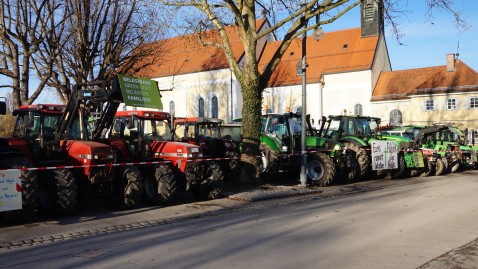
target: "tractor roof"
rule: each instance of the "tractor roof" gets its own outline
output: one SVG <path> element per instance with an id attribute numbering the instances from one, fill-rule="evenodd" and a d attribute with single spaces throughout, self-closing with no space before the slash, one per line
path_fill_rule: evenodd
<path id="1" fill-rule="evenodd" d="M 186 122 L 197 123 L 221 123 L 224 121 L 222 120 L 217 118 L 201 117 L 179 117 L 175 119 L 175 124 L 186 123 Z"/>
<path id="2" fill-rule="evenodd" d="M 15 115 L 24 114 L 30 112 L 39 112 L 47 114 L 61 114 L 63 113 L 66 106 L 62 104 L 32 104 L 30 105 L 20 106 L 18 109 L 14 110 L 12 114 L 15 116 Z"/>
<path id="3" fill-rule="evenodd" d="M 170 113 L 166 112 L 158 111 L 134 110 L 136 111 L 117 111 L 115 115 L 117 117 L 122 117 L 135 115 L 139 118 L 146 119 L 146 118 L 159 120 L 170 119 Z"/>
<path id="4" fill-rule="evenodd" d="M 364 116 L 354 115 L 329 115 L 328 118 L 330 119 L 334 119 L 351 118 L 361 119 L 374 120 L 378 120 L 380 121 L 381 119 L 377 117 Z"/>

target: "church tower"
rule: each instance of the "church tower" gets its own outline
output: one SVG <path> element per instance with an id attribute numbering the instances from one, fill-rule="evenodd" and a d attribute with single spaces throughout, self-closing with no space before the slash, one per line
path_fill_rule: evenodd
<path id="1" fill-rule="evenodd" d="M 383 4 L 383 0 L 362 0 L 360 6 L 361 12 L 361 33 L 362 37 L 374 36 L 383 34 L 384 22 Z"/>

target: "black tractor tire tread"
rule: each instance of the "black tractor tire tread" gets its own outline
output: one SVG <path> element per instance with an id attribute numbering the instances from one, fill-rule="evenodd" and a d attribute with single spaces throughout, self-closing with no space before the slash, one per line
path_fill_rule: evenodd
<path id="1" fill-rule="evenodd" d="M 435 174 L 436 172 L 436 165 L 435 165 L 431 162 L 427 160 L 425 160 L 424 163 L 425 166 L 423 172 L 418 176 L 423 177 L 427 177 Z"/>
<path id="2" fill-rule="evenodd" d="M 154 169 L 154 175 L 144 175 L 144 183 L 143 185 L 145 189 L 144 194 L 144 198 L 147 203 L 155 205 L 162 205 L 167 204 L 174 200 L 177 190 L 176 179 L 173 170 L 169 164 L 158 164 Z M 148 190 L 145 188 L 149 188 Z"/>
<path id="3" fill-rule="evenodd" d="M 77 187 L 75 178 L 72 171 L 69 169 L 56 168 L 58 169 L 50 169 L 43 172 L 40 182 L 43 182 L 47 188 L 51 188 L 48 192 L 53 191 L 46 195 L 53 195 L 51 203 L 52 204 L 44 205 L 39 204 L 39 209 L 44 215 L 65 216 L 70 215 L 76 209 L 77 203 Z M 52 180 L 55 182 L 48 182 Z"/>
<path id="4" fill-rule="evenodd" d="M 370 159 L 367 153 L 364 149 L 359 149 L 357 153 L 356 152 L 356 156 L 359 168 L 360 168 L 359 178 L 357 179 L 362 179 L 366 176 L 368 172 L 371 168 Z"/>
<path id="5" fill-rule="evenodd" d="M 404 157 L 403 155 L 399 153 L 398 156 L 398 168 L 396 169 L 391 170 L 391 178 L 394 179 L 398 179 L 404 177 L 407 173 L 407 169 Z"/>
<path id="6" fill-rule="evenodd" d="M 308 172 L 307 175 L 311 181 L 314 186 L 322 187 L 330 185 L 333 181 L 335 177 L 336 172 L 334 164 L 332 159 L 327 155 L 323 153 L 317 152 L 308 155 L 307 160 L 308 164 L 312 161 L 317 161 L 321 163 L 324 169 L 324 173 L 320 179 L 316 179 L 310 178 Z"/>
<path id="7" fill-rule="evenodd" d="M 205 167 L 204 172 L 204 177 L 202 181 L 198 184 L 192 185 L 192 191 L 195 197 L 201 200 L 208 200 L 215 199 L 219 197 L 223 187 L 224 182 L 224 178 L 223 171 L 221 170 L 219 165 L 212 161 L 206 161 L 204 164 Z"/>
<path id="8" fill-rule="evenodd" d="M 446 169 L 446 167 L 442 159 L 441 158 L 437 158 L 435 171 L 435 175 L 443 175 L 445 173 Z"/>
<path id="9" fill-rule="evenodd" d="M 237 179 L 239 177 L 240 173 L 241 166 L 240 165 L 241 162 L 239 153 L 235 151 L 227 150 L 224 154 L 225 158 L 229 159 L 225 161 L 226 165 L 223 165 L 223 170 L 225 175 L 225 180 L 229 181 L 233 181 Z"/>
<path id="10" fill-rule="evenodd" d="M 142 200 L 143 192 L 143 187 L 142 176 L 138 168 L 135 166 L 129 165 L 131 166 L 119 166 L 115 172 L 115 178 L 113 184 L 113 189 L 110 198 L 110 203 L 113 208 L 122 209 L 126 209 L 131 208 L 140 204 Z"/>

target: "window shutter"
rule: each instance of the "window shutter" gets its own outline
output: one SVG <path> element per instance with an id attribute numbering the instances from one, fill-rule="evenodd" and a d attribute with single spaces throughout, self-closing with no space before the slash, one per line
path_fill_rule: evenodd
<path id="1" fill-rule="evenodd" d="M 426 104 L 427 100 L 423 100 L 421 103 L 421 109 L 422 111 L 426 111 Z"/>
<path id="2" fill-rule="evenodd" d="M 464 109 L 470 109 L 470 106 L 471 98 L 466 98 L 465 101 L 464 105 Z"/>
<path id="3" fill-rule="evenodd" d="M 456 105 L 456 109 L 460 109 L 460 99 L 458 98 L 455 99 Z"/>
<path id="4" fill-rule="evenodd" d="M 433 100 L 433 110 L 438 110 L 439 108 L 439 102 L 437 100 Z M 445 102 L 446 104 L 446 101 Z"/>
<path id="5" fill-rule="evenodd" d="M 448 99 L 445 99 L 442 106 L 442 110 L 446 111 L 448 108 L 448 100 L 450 99 L 446 98 Z"/>

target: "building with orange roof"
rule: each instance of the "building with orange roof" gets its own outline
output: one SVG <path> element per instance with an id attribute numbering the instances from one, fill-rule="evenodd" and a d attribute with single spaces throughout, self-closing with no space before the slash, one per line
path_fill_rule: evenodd
<path id="1" fill-rule="evenodd" d="M 382 118 L 382 123 L 392 125 L 430 125 L 434 123 L 444 123 L 455 124 L 467 128 L 478 129 L 478 73 L 452 54 L 448 54 L 445 60 L 447 65 L 386 72 L 382 72 L 376 85 L 371 100 L 372 106 L 376 116 Z"/>
<path id="2" fill-rule="evenodd" d="M 372 114 L 370 100 L 380 72 L 392 70 L 383 33 L 383 20 L 377 6 L 367 5 L 360 8 L 372 8 L 373 12 L 361 12 L 362 27 L 326 33 L 323 39 L 316 41 L 311 36 L 307 38 L 307 112 L 317 121 L 323 115 L 347 113 Z M 196 36 L 181 36 L 162 41 L 162 60 L 135 71 L 131 75 L 156 79 L 162 90 L 162 99 L 165 110 L 173 110 L 177 116 L 199 116 L 218 117 L 229 123 L 232 119 L 242 117 L 242 92 L 239 84 L 229 68 L 223 51 L 215 47 L 205 47 L 199 44 Z M 291 44 L 276 70 L 263 94 L 263 104 L 267 105 L 268 111 L 280 113 L 301 109 L 302 77 L 297 74 L 297 66 L 301 64 L 302 38 L 297 38 Z M 272 35 L 260 41 L 256 49 L 259 60 L 259 70 L 268 63 L 279 44 Z M 234 26 L 227 26 L 228 32 L 237 61 L 241 62 L 244 50 Z M 269 27 L 268 20 L 264 18 L 256 20 L 258 32 Z"/>

